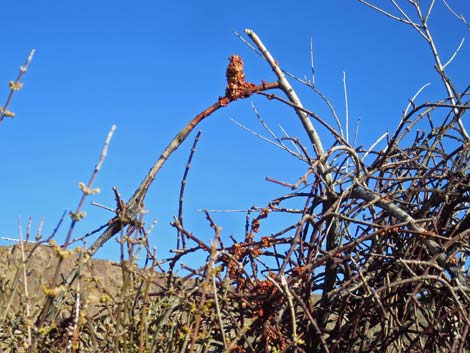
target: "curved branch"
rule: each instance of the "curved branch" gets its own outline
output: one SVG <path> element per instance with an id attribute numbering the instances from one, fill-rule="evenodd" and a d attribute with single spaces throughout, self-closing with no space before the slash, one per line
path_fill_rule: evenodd
<path id="1" fill-rule="evenodd" d="M 117 217 L 111 219 L 108 227 L 89 249 L 88 253 L 91 257 L 104 243 L 121 230 L 124 225 L 135 223 L 139 214 L 143 208 L 143 202 L 148 191 L 157 174 L 171 155 L 184 141 L 193 130 L 198 125 L 206 118 L 219 109 L 226 106 L 236 100 L 249 97 L 254 94 L 264 91 L 281 87 L 278 82 L 267 83 L 263 81 L 261 84 L 257 85 L 250 83 L 244 81 L 244 73 L 241 71 L 243 63 L 240 58 L 236 56 L 230 57 L 231 63 L 227 71 L 227 79 L 228 83 L 226 93 L 224 97 L 219 97 L 218 101 L 207 108 L 192 119 L 171 141 L 151 168 L 126 205 L 126 213 L 127 223 Z M 233 62 L 237 61 L 239 71 L 234 72 L 236 75 L 232 76 Z M 239 79 L 234 81 L 234 76 Z"/>
<path id="2" fill-rule="evenodd" d="M 276 60 L 275 60 L 254 31 L 250 29 L 246 29 L 245 32 L 260 50 L 266 60 L 273 70 L 278 78 L 279 85 L 294 105 L 302 108 L 303 106 L 295 91 L 285 77 L 284 74 Z M 300 109 L 295 108 L 296 112 L 304 127 L 318 156 L 321 156 L 324 152 L 323 146 L 316 130 L 306 114 Z"/>
<path id="3" fill-rule="evenodd" d="M 375 204 L 390 214 L 398 218 L 400 221 L 408 223 L 410 228 L 414 231 L 424 236 L 420 238 L 427 249 L 436 259 L 439 265 L 447 270 L 451 274 L 452 278 L 458 279 L 461 285 L 470 289 L 470 282 L 464 275 L 458 266 L 453 265 L 449 260 L 449 256 L 445 252 L 443 248 L 435 241 L 430 237 L 434 236 L 427 230 L 418 225 L 412 217 L 398 206 L 389 200 L 383 198 L 378 194 L 369 190 L 357 186 L 352 189 L 351 196 L 353 197 L 360 198 Z"/>

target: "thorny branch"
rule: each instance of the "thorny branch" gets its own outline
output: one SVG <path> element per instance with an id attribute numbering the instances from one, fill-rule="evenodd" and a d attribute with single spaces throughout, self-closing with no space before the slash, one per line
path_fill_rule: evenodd
<path id="1" fill-rule="evenodd" d="M 206 118 L 219 109 L 239 99 L 248 97 L 254 94 L 279 87 L 277 82 L 268 83 L 264 82 L 258 85 L 251 83 L 245 81 L 245 75 L 243 71 L 243 61 L 238 55 L 232 55 L 226 72 L 227 86 L 225 96 L 219 98 L 218 101 L 197 115 L 175 136 L 164 150 L 136 190 L 126 205 L 128 221 L 124 222 L 115 217 L 109 222 L 109 226 L 106 230 L 94 243 L 88 251 L 91 256 L 108 240 L 117 233 L 118 233 L 123 226 L 133 223 L 143 209 L 143 203 L 148 190 L 159 171 L 170 156 L 185 140 L 195 127 L 201 123 Z"/>

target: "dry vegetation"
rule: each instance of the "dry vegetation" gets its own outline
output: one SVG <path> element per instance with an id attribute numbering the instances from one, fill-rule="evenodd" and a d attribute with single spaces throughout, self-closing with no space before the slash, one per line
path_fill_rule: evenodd
<path id="1" fill-rule="evenodd" d="M 76 211 L 71 214 L 73 222 L 64 245 L 34 246 L 21 244 L 1 251 L 9 253 L 2 267 L 0 310 L 0 350 L 7 352 L 30 351 L 135 352 L 468 352 L 470 345 L 470 281 L 469 276 L 470 226 L 470 140 L 463 122 L 470 106 L 468 88 L 459 91 L 447 73 L 435 45 L 428 24 L 434 2 L 425 8 L 419 1 L 409 1 L 409 12 L 394 2 L 396 14 L 359 1 L 418 33 L 429 46 L 437 74 L 442 82 L 442 99 L 432 102 L 422 99 L 419 91 L 396 121 L 397 128 L 368 149 L 351 145 L 331 103 L 311 80 L 290 77 L 295 84 L 310 88 L 312 93 L 320 96 L 331 110 L 331 118 L 324 119 L 302 103 L 284 72 L 255 32 L 246 29 L 244 40 L 262 55 L 277 77 L 275 82 L 250 83 L 246 81 L 240 56 L 230 56 L 225 95 L 193 119 L 170 143 L 131 198 L 125 203 L 116 188 L 116 213 L 97 240 L 87 249 L 69 250 L 74 224 L 83 218 L 81 208 L 86 197 L 93 192 L 93 181 L 100 169 L 113 132 L 108 136 L 99 161 L 87 185 L 82 184 L 83 197 Z M 173 224 L 177 232 L 177 247 L 168 262 L 169 270 L 161 274 L 160 265 L 148 244 L 149 229 L 143 221 L 143 202 L 148 189 L 167 159 L 184 141 L 199 123 L 218 109 L 253 95 L 261 95 L 289 106 L 302 123 L 306 134 L 297 138 L 279 138 L 264 124 L 276 145 L 305 163 L 305 172 L 294 186 L 282 181 L 287 193 L 261 207 L 247 210 L 245 239 L 221 239 L 219 227 L 207 211 L 208 231 L 213 233 L 213 242 L 206 243 L 184 226 L 182 207 Z M 124 260 L 118 266 L 101 266 L 90 258 L 112 237 L 118 237 Z M 298 216 L 297 221 L 271 234 L 261 234 L 260 227 L 269 222 L 273 213 Z M 188 275 L 184 278 L 175 277 L 173 269 L 195 251 L 207 260 L 197 268 L 186 268 Z M 316 126 L 328 132 L 331 144 L 326 148 Z M 137 253 L 147 259 L 142 269 L 136 266 Z M 111 283 L 107 271 L 120 280 Z M 189 160 L 196 150 L 197 134 Z M 40 270 L 47 264 L 53 267 L 48 271 Z M 188 177 L 189 162 L 182 181 Z"/>

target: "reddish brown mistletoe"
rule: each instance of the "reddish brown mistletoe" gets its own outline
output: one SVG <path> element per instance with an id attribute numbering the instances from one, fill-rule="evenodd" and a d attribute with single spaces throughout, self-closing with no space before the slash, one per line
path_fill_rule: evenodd
<path id="1" fill-rule="evenodd" d="M 229 64 L 226 71 L 227 86 L 226 88 L 225 95 L 231 100 L 235 100 L 239 98 L 245 98 L 250 95 L 249 90 L 257 85 L 253 84 L 245 81 L 245 74 L 243 70 L 244 65 L 243 61 L 241 57 L 237 55 L 231 55 L 229 58 L 230 63 Z"/>

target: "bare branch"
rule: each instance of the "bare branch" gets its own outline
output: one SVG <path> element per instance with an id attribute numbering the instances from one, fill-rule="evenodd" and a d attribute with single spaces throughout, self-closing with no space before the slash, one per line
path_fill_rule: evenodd
<path id="1" fill-rule="evenodd" d="M 444 70 L 450 63 L 451 63 L 459 52 L 463 45 L 465 41 L 465 37 L 463 37 L 460 43 L 457 48 L 447 62 L 442 66 Z"/>
<path id="2" fill-rule="evenodd" d="M 459 20 L 462 21 L 468 28 L 468 24 L 464 16 L 461 13 L 460 15 L 454 10 L 452 8 L 448 3 L 446 0 L 442 0 L 442 1 L 450 12 Z"/>
<path id="3" fill-rule="evenodd" d="M 345 138 L 348 143 L 349 143 L 349 113 L 348 96 L 347 91 L 346 76 L 346 72 L 343 72 L 343 88 L 344 92 L 345 108 L 345 126 L 346 136 Z"/>
<path id="4" fill-rule="evenodd" d="M 315 85 L 315 74 L 314 59 L 313 42 L 313 40 L 311 36 L 310 39 L 310 55 L 311 73 L 311 82 L 314 87 Z"/>
<path id="5" fill-rule="evenodd" d="M 275 60 L 254 31 L 250 29 L 246 29 L 245 32 L 256 45 L 277 76 L 279 81 L 279 84 L 283 91 L 296 106 L 302 107 L 302 103 L 295 92 L 292 87 L 286 79 L 276 60 Z M 318 156 L 321 156 L 324 152 L 323 146 L 316 130 L 304 112 L 300 110 L 296 109 L 296 112 L 304 127 L 307 133 Z"/>
<path id="6" fill-rule="evenodd" d="M 390 18 L 403 23 L 410 25 L 412 25 L 412 22 L 405 18 L 401 18 L 392 14 L 391 13 L 386 11 L 380 7 L 372 4 L 364 0 L 359 0 L 360 2 L 369 7 L 381 13 Z"/>

